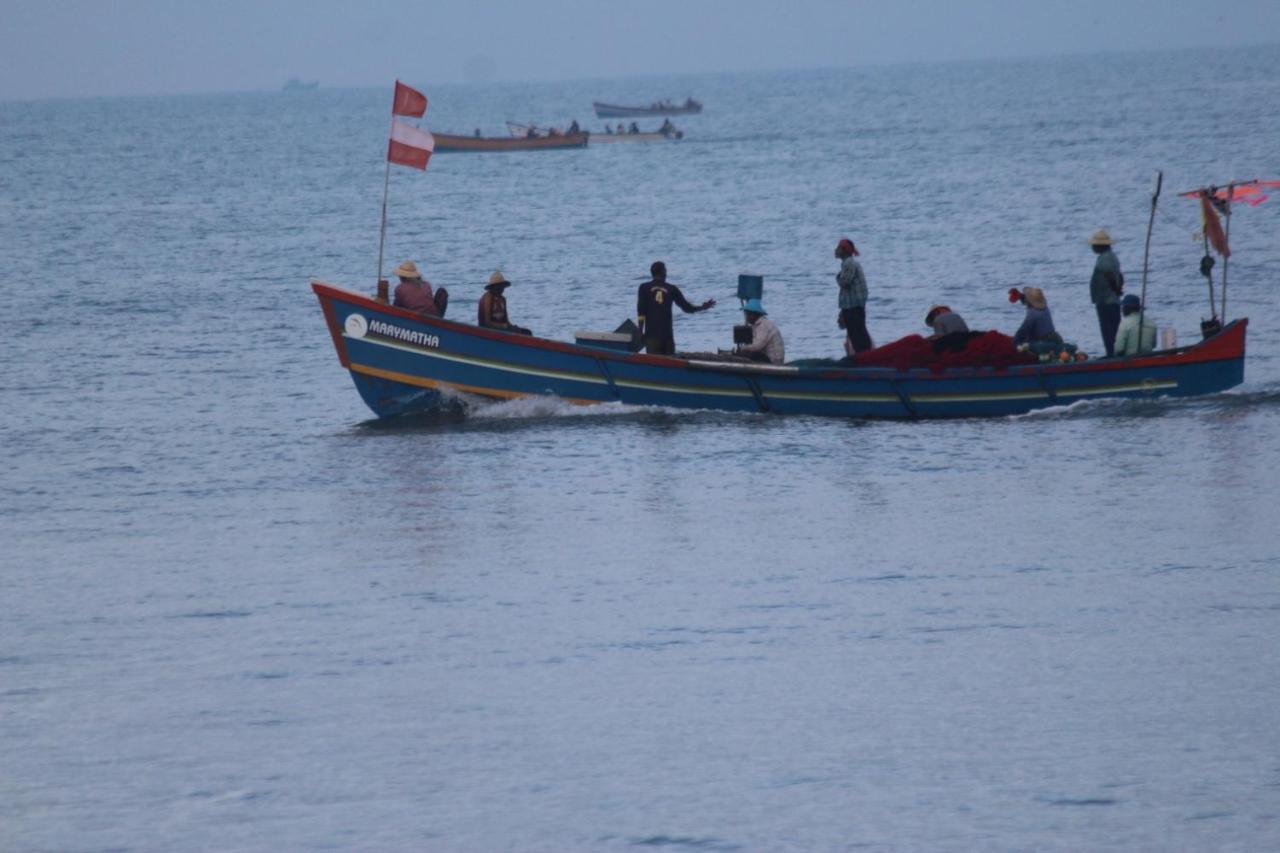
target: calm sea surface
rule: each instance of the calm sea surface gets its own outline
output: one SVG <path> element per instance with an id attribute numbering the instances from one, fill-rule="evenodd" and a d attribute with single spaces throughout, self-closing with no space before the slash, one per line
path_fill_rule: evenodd
<path id="1" fill-rule="evenodd" d="M 390 88 L 375 90 L 0 103 L 0 292 L 10 320 L 0 343 L 0 848 L 7 851 L 202 850 L 495 850 L 1256 851 L 1280 848 L 1280 198 L 1234 216 L 1228 315 L 1252 317 L 1244 386 L 1198 400 L 1093 403 L 1022 418 L 935 423 L 864 422 L 528 402 L 475 405 L 467 416 L 374 424 L 335 356 L 308 278 L 373 290 Z M 765 275 L 765 301 L 794 358 L 839 355 L 832 247 L 846 234 L 862 249 L 877 342 L 920 331 L 928 305 L 945 300 L 978 328 L 1013 329 L 1021 318 L 1004 293 L 1018 283 L 1044 287 L 1060 330 L 1093 353 L 1101 347 L 1087 291 L 1092 231 L 1110 228 L 1132 290 L 1138 286 L 1153 170 L 1175 191 L 1221 179 L 1280 176 L 1280 48 L 529 85 L 431 86 L 429 128 L 502 133 L 504 120 L 600 125 L 589 102 L 701 97 L 706 113 L 677 120 L 684 142 L 517 154 L 435 156 L 427 172 L 392 172 L 386 268 L 412 258 L 468 318 L 491 270 L 505 271 L 512 318 L 553 339 L 621 322 L 651 261 L 662 258 L 691 299 L 720 298 L 715 311 L 676 319 L 683 349 L 728 346 L 737 273 Z M 1156 220 L 1149 289 L 1152 316 L 1189 342 L 1208 311 L 1192 204 L 1166 192 Z"/>

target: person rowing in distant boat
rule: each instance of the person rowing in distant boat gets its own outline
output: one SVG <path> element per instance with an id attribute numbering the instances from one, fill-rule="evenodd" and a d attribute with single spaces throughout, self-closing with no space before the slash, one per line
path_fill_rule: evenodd
<path id="1" fill-rule="evenodd" d="M 663 123 L 658 131 L 664 135 L 669 135 L 675 131 L 675 127 L 669 118 L 665 118 Z"/>
<path id="2" fill-rule="evenodd" d="M 785 351 L 783 338 L 779 329 L 767 315 L 760 299 L 752 298 L 746 302 L 743 309 L 745 318 L 752 331 L 752 342 L 737 345 L 736 352 L 753 360 L 773 364 L 783 364 L 785 360 Z"/>
<path id="3" fill-rule="evenodd" d="M 443 317 L 447 309 L 448 294 L 444 287 L 434 291 L 430 283 L 422 277 L 413 261 L 406 260 L 395 269 L 394 273 L 400 280 L 394 292 L 393 306 L 426 315 Z"/>
<path id="4" fill-rule="evenodd" d="M 673 326 L 672 304 L 678 305 L 686 314 L 708 310 L 716 305 L 715 299 L 709 299 L 698 306 L 691 304 L 677 286 L 667 281 L 667 270 L 663 261 L 656 261 L 651 266 L 652 279 L 639 287 L 637 298 L 637 323 L 646 352 L 658 355 L 671 355 L 675 353 Z"/>
<path id="5" fill-rule="evenodd" d="M 633 134 L 638 134 L 640 131 L 637 123 L 633 121 L 629 124 L 628 133 Z"/>
<path id="6" fill-rule="evenodd" d="M 482 327 L 526 335 L 532 334 L 529 329 L 512 324 L 509 319 L 504 292 L 510 283 L 500 271 L 494 271 L 485 287 L 485 291 L 478 303 L 478 324 Z"/>
<path id="7" fill-rule="evenodd" d="M 571 122 L 568 131 L 569 134 L 577 134 L 580 132 L 580 128 L 579 124 L 576 119 Z"/>

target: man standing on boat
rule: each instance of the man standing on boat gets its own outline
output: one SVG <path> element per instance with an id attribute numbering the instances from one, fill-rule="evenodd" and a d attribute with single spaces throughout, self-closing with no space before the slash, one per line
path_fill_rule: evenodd
<path id="1" fill-rule="evenodd" d="M 1118 260 L 1111 248 L 1113 241 L 1106 230 L 1100 229 L 1088 240 L 1097 257 L 1090 284 L 1091 299 L 1095 306 L 1105 350 L 1108 356 L 1114 355 L 1116 334 L 1120 323 L 1120 301 L 1124 281 Z"/>
<path id="2" fill-rule="evenodd" d="M 666 281 L 667 271 L 663 261 L 656 261 L 651 266 L 652 279 L 639 287 L 637 305 L 637 319 L 646 353 L 660 355 L 671 355 L 675 353 L 673 326 L 672 303 L 677 304 L 686 314 L 708 310 L 716 304 L 715 299 L 708 299 L 699 306 L 691 305 L 677 286 Z"/>
<path id="3" fill-rule="evenodd" d="M 872 342 L 866 327 L 866 305 L 868 293 L 864 272 L 856 257 L 860 254 L 850 239 L 842 238 L 835 249 L 835 257 L 841 260 L 841 268 L 836 277 L 839 290 L 839 308 L 838 323 L 846 332 L 850 355 L 872 349 Z"/>

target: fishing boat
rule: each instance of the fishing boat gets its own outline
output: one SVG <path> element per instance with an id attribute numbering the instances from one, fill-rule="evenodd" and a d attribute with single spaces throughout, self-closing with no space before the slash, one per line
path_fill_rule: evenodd
<path id="1" fill-rule="evenodd" d="M 636 405 L 749 412 L 905 419 L 1003 416 L 1085 400 L 1200 396 L 1224 391 L 1243 382 L 1247 317 L 1235 320 L 1199 343 L 1136 356 L 997 368 L 901 369 L 886 367 L 770 365 L 725 358 L 657 356 L 631 352 L 629 335 L 579 332 L 571 343 L 509 333 L 412 313 L 347 289 L 315 280 L 310 283 L 318 298 L 339 359 L 370 409 L 381 418 L 454 406 L 460 394 L 500 399 L 551 395 L 579 405 L 614 402 Z"/>
<path id="2" fill-rule="evenodd" d="M 491 137 L 453 135 L 441 133 L 433 133 L 435 153 L 464 151 L 479 152 L 525 150 L 539 150 L 573 148 L 583 148 L 587 146 L 589 135 L 584 132 L 553 135 Z"/>
<path id="3" fill-rule="evenodd" d="M 668 131 L 639 132 L 635 133 L 619 131 L 615 132 L 596 133 L 592 135 L 592 140 L 596 143 L 622 143 L 645 142 L 677 141 L 682 139 L 684 135 L 683 131 L 673 129 Z"/>
<path id="4" fill-rule="evenodd" d="M 647 106 L 630 106 L 593 102 L 594 111 L 599 118 L 623 118 L 698 114 L 702 111 L 703 105 L 690 97 L 683 104 L 678 104 L 667 101 L 653 103 Z"/>

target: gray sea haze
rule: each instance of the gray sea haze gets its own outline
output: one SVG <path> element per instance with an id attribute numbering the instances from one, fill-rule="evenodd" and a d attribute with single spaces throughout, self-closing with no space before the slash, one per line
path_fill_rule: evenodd
<path id="1" fill-rule="evenodd" d="M 201 850 L 494 850 L 1255 851 L 1280 848 L 1280 543 L 1275 472 L 1280 468 L 1280 198 L 1234 216 L 1228 315 L 1252 317 L 1244 386 L 1200 400 L 1093 403 L 1022 418 L 929 423 L 865 422 L 562 404 L 553 400 L 474 405 L 466 415 L 374 423 L 336 359 L 308 278 L 373 290 L 391 80 L 383 90 L 0 103 L 0 288 L 9 319 L 0 378 L 0 848 L 9 851 Z M 729 345 L 736 274 L 758 272 L 792 358 L 839 355 L 832 247 L 845 234 L 860 247 L 872 294 L 869 328 L 880 343 L 919 330 L 928 305 L 945 299 L 975 326 L 1012 330 L 1020 318 L 1004 291 L 1017 283 L 1044 287 L 1061 331 L 1095 354 L 1100 346 L 1087 290 L 1093 230 L 1111 229 L 1132 290 L 1138 286 L 1152 172 L 1163 167 L 1168 191 L 1231 178 L 1280 177 L 1280 47 L 1243 50 L 531 85 L 423 86 L 433 130 L 501 132 L 503 120 L 603 124 L 588 114 L 591 100 L 704 99 L 682 142 L 522 154 L 435 155 L 427 172 L 392 172 L 387 267 L 412 257 L 466 319 L 494 267 L 509 275 L 512 318 L 554 339 L 620 323 L 650 262 L 662 257 L 691 299 L 721 298 L 716 311 L 677 319 L 677 340 L 688 350 Z M 1153 317 L 1189 342 L 1207 311 L 1193 204 L 1166 192 L 1155 224 L 1149 294 Z"/>

